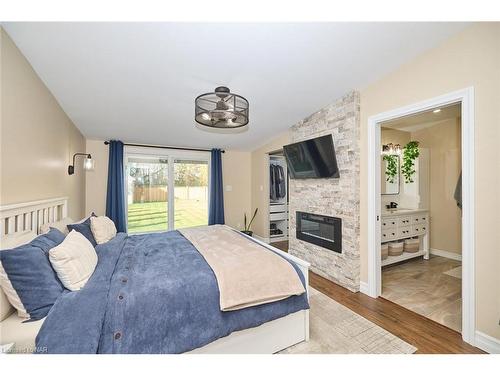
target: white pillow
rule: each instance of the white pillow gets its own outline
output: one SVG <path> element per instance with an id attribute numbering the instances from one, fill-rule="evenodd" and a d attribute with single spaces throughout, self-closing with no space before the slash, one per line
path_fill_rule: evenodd
<path id="1" fill-rule="evenodd" d="M 91 217 L 90 221 L 91 221 L 90 225 L 92 233 L 97 244 L 102 244 L 107 242 L 116 236 L 117 232 L 115 224 L 112 220 L 105 216 L 100 216 L 96 217 Z"/>
<path id="2" fill-rule="evenodd" d="M 61 244 L 49 250 L 49 259 L 60 280 L 65 287 L 72 291 L 81 290 L 93 273 L 97 264 L 98 258 L 94 248 L 90 242 L 79 232 L 72 230 L 66 237 Z"/>
<path id="3" fill-rule="evenodd" d="M 0 242 L 0 249 L 2 250 L 15 248 L 21 245 L 26 244 L 32 241 L 36 236 L 35 232 L 29 231 L 22 231 L 24 232 L 19 232 L 9 235 L 3 236 Z M 11 284 L 9 289 L 5 292 L 1 286 L 0 289 L 0 321 L 4 320 L 9 316 L 10 316 L 15 309 L 14 308 L 9 301 L 6 295 L 6 292 L 10 292 L 15 301 L 16 299 L 20 301 L 20 300 Z M 23 314 L 21 311 L 25 309 L 23 307 L 20 311 L 19 315 L 24 317 L 28 317 L 27 313 Z M 3 268 L 0 263 L 0 279 L 5 273 L 4 271 L 2 274 Z"/>
<path id="4" fill-rule="evenodd" d="M 55 228 L 62 232 L 63 234 L 67 235 L 69 232 L 67 225 L 73 223 L 73 220 L 68 217 L 56 222 L 43 224 L 40 228 L 40 232 L 41 234 L 45 234 L 49 232 L 51 228 Z"/>

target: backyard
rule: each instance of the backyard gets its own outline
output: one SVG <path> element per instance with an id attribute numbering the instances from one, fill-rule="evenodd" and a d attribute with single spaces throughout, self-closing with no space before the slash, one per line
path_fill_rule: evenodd
<path id="1" fill-rule="evenodd" d="M 156 202 L 134 203 L 128 205 L 128 233 L 135 233 L 168 230 L 167 217 L 167 201 L 162 202 Z M 208 221 L 208 209 L 206 200 L 186 199 L 175 199 L 174 206 L 174 225 L 175 229 L 201 225 L 207 225 Z"/>

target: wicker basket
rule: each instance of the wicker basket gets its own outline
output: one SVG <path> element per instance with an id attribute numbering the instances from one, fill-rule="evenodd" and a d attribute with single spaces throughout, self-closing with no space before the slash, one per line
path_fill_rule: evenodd
<path id="1" fill-rule="evenodd" d="M 388 253 L 388 243 L 385 243 L 381 244 L 381 259 L 383 260 L 387 258 L 389 254 Z"/>
<path id="2" fill-rule="evenodd" d="M 420 249 L 420 240 L 417 238 L 413 238 L 415 239 L 406 239 L 404 242 L 404 251 L 410 253 L 415 253 L 419 251 Z"/>
<path id="3" fill-rule="evenodd" d="M 404 243 L 402 242 L 390 242 L 388 245 L 388 255 L 391 256 L 398 256 L 402 254 L 403 252 L 404 247 Z"/>

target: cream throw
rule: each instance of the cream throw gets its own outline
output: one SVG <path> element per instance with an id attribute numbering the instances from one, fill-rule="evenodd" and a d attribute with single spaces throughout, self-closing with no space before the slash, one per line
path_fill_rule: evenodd
<path id="1" fill-rule="evenodd" d="M 299 295 L 306 292 L 297 273 L 291 264 L 279 255 L 257 243 L 250 240 L 231 228 L 223 225 L 214 225 L 209 226 L 180 229 L 180 233 L 194 245 L 212 269 L 216 277 L 220 294 L 220 311 L 231 311 L 281 300 L 293 295 Z"/>

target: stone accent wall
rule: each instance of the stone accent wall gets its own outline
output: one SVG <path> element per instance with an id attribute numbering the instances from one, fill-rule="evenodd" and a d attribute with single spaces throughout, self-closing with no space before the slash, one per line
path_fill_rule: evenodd
<path id="1" fill-rule="evenodd" d="M 360 277 L 360 154 L 359 146 L 360 138 L 360 100 L 358 92 L 353 91 L 326 107 L 308 117 L 291 127 L 291 133 L 292 143 L 329 134 L 332 134 L 341 178 L 317 179 L 291 179 L 289 187 L 289 213 L 290 253 L 311 263 L 312 271 L 353 291 L 359 291 Z M 296 211 L 300 211 L 338 217 L 342 218 L 342 254 L 296 239 L 295 235 L 296 227 Z"/>

